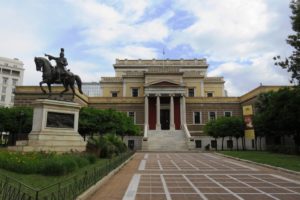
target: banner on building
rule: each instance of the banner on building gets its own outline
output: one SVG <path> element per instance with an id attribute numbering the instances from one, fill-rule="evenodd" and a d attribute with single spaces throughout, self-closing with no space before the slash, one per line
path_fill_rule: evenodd
<path id="1" fill-rule="evenodd" d="M 253 120 L 252 122 L 253 116 L 253 110 L 252 105 L 246 105 L 248 106 L 243 106 L 243 114 L 245 126 L 245 138 L 248 139 L 255 139 L 255 134 L 253 124 Z"/>
<path id="2" fill-rule="evenodd" d="M 245 138 L 247 139 L 251 139 L 249 140 L 255 139 L 255 134 L 254 129 L 250 129 L 252 130 L 245 130 Z"/>
<path id="3" fill-rule="evenodd" d="M 245 105 L 247 106 L 243 106 L 243 115 L 245 116 L 249 115 L 253 115 L 253 112 L 252 105 Z"/>

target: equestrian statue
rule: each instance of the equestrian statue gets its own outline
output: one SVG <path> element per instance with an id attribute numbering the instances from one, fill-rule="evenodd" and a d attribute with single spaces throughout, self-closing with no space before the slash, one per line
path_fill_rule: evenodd
<path id="1" fill-rule="evenodd" d="M 49 92 L 47 96 L 51 97 L 51 84 L 61 84 L 63 85 L 65 89 L 60 93 L 61 98 L 62 97 L 64 93 L 68 91 L 70 86 L 73 93 L 72 92 L 73 96 L 72 99 L 74 99 L 75 93 L 74 85 L 76 80 L 79 92 L 82 94 L 81 86 L 82 84 L 81 80 L 79 76 L 74 74 L 65 68 L 68 64 L 67 60 L 64 56 L 64 50 L 65 49 L 61 48 L 60 56 L 56 57 L 46 54 L 45 55 L 49 60 L 43 57 L 35 57 L 34 61 L 35 61 L 37 71 L 41 71 L 43 73 L 42 77 L 42 81 L 39 83 L 40 87 L 44 94 L 46 94 L 47 93 L 42 86 L 45 82 L 47 84 Z M 49 61 L 54 60 L 56 61 L 56 65 L 54 68 Z"/>

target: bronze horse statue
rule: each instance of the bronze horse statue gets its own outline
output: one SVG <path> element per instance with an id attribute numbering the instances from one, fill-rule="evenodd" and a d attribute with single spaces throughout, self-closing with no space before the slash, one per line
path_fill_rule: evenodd
<path id="1" fill-rule="evenodd" d="M 55 69 L 47 59 L 42 57 L 35 57 L 34 61 L 35 61 L 37 71 L 41 71 L 43 73 L 42 77 L 42 81 L 39 83 L 40 87 L 44 94 L 46 94 L 47 93 L 42 86 L 44 82 L 45 83 L 47 84 L 49 92 L 48 95 L 50 98 L 52 93 L 51 90 L 51 84 L 63 84 L 63 85 L 65 89 L 60 93 L 60 97 L 62 97 L 64 93 L 68 91 L 70 86 L 73 93 L 72 92 L 73 96 L 72 99 L 74 99 L 75 93 L 74 85 L 76 80 L 79 92 L 82 94 L 81 86 L 82 84 L 80 77 L 68 71 L 64 76 L 61 81 L 57 81 L 57 74 Z"/>

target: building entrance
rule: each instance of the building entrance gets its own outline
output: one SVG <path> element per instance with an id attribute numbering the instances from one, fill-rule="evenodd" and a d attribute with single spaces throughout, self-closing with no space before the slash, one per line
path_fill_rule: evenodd
<path id="1" fill-rule="evenodd" d="M 160 109 L 160 117 L 161 129 L 164 130 L 169 130 L 170 128 L 170 110 L 166 109 L 162 109 L 161 111 Z"/>

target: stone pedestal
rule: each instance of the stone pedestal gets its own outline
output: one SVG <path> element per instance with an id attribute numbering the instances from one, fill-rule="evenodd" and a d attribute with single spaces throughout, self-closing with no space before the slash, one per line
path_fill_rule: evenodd
<path id="1" fill-rule="evenodd" d="M 32 130 L 28 137 L 29 137 L 29 141 L 17 141 L 17 145 L 11 149 L 22 151 L 54 151 L 58 152 L 81 151 L 85 151 L 86 147 L 86 143 L 83 139 L 78 132 L 78 124 L 80 105 L 76 103 L 71 102 L 59 101 L 44 99 L 38 99 L 33 103 L 34 109 Z"/>

